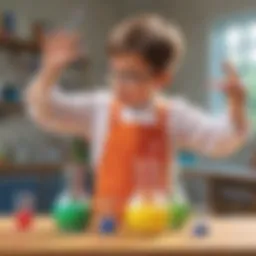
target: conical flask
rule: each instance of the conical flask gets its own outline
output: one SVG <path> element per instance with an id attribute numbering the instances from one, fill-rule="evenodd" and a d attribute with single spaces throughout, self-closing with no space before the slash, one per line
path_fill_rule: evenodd
<path id="1" fill-rule="evenodd" d="M 57 226 L 63 231 L 76 232 L 84 230 L 87 226 L 89 222 L 90 216 L 90 202 L 89 198 L 86 194 L 84 187 L 85 181 L 84 177 L 85 171 L 83 166 L 76 164 L 72 164 L 67 167 L 65 178 L 65 186 L 64 190 L 60 195 L 55 203 L 54 208 L 54 215 L 56 222 Z"/>
<path id="2" fill-rule="evenodd" d="M 125 212 L 125 226 L 129 231 L 143 234 L 147 234 L 158 233 L 163 231 L 167 228 L 168 224 L 168 213 L 167 196 L 166 189 L 162 187 L 160 174 L 163 173 L 160 169 L 162 165 L 152 156 L 148 156 L 136 160 L 135 171 L 135 180 L 136 184 L 134 193 L 132 193 L 132 196 L 127 205 Z"/>
<path id="3" fill-rule="evenodd" d="M 191 207 L 187 198 L 186 193 L 184 187 L 184 181 L 181 176 L 179 166 L 173 164 L 172 169 L 172 181 L 173 179 L 171 186 L 173 188 L 170 195 L 169 210 L 169 227 L 172 229 L 181 229 L 187 222 L 190 216 L 191 212 Z"/>

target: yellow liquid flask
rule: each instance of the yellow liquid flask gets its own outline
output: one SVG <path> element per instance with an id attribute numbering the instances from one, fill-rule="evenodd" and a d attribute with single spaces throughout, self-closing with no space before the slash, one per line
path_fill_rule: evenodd
<path id="1" fill-rule="evenodd" d="M 125 211 L 125 226 L 129 233 L 130 232 L 140 234 L 153 234 L 158 233 L 163 231 L 167 228 L 168 224 L 168 210 L 167 199 L 165 189 L 159 186 L 159 170 L 157 162 L 152 159 L 149 159 L 144 161 L 140 161 L 139 164 L 136 164 L 135 175 L 137 182 L 135 191 L 132 196 L 127 205 Z"/>

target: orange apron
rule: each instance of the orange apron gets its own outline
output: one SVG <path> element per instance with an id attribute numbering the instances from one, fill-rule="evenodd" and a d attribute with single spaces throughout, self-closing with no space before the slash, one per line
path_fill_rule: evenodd
<path id="1" fill-rule="evenodd" d="M 118 219 L 122 218 L 124 208 L 128 200 L 134 191 L 136 184 L 136 176 L 135 171 L 137 159 L 147 159 L 147 157 L 153 157 L 159 164 L 158 173 L 158 181 L 159 187 L 166 189 L 169 182 L 168 167 L 170 161 L 169 157 L 170 155 L 169 148 L 170 142 L 166 134 L 166 126 L 167 122 L 166 117 L 166 110 L 164 106 L 159 104 L 155 106 L 156 116 L 156 121 L 152 124 L 138 124 L 125 122 L 121 120 L 121 113 L 122 107 L 120 103 L 114 102 L 111 107 L 110 116 L 110 128 L 99 167 L 97 171 L 95 196 L 94 198 L 96 215 L 100 214 L 103 210 L 101 204 L 110 203 L 109 206 Z"/>

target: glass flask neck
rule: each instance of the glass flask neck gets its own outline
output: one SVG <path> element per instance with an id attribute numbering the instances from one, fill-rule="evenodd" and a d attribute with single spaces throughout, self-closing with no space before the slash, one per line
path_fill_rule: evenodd
<path id="1" fill-rule="evenodd" d="M 84 187 L 85 183 L 85 167 L 82 165 L 75 164 L 71 164 L 67 167 L 66 172 L 65 178 L 66 188 L 67 192 L 75 198 L 79 198 L 83 196 L 85 196 L 85 191 Z"/>
<path id="2" fill-rule="evenodd" d="M 165 188 L 161 187 L 160 177 L 161 169 L 160 171 L 161 166 L 159 161 L 153 157 L 144 157 L 136 160 L 135 173 L 135 193 L 140 194 L 146 199 L 150 199 L 152 198 L 157 194 L 164 194 L 164 189 Z"/>

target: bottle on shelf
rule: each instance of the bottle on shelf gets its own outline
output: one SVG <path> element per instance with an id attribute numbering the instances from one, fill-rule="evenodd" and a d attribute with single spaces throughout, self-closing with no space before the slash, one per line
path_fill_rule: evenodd
<path id="1" fill-rule="evenodd" d="M 10 36 L 14 36 L 16 31 L 16 16 L 14 12 L 10 11 L 6 11 L 2 14 L 2 18 L 3 22 L 2 21 L 4 36 L 8 37 Z"/>

